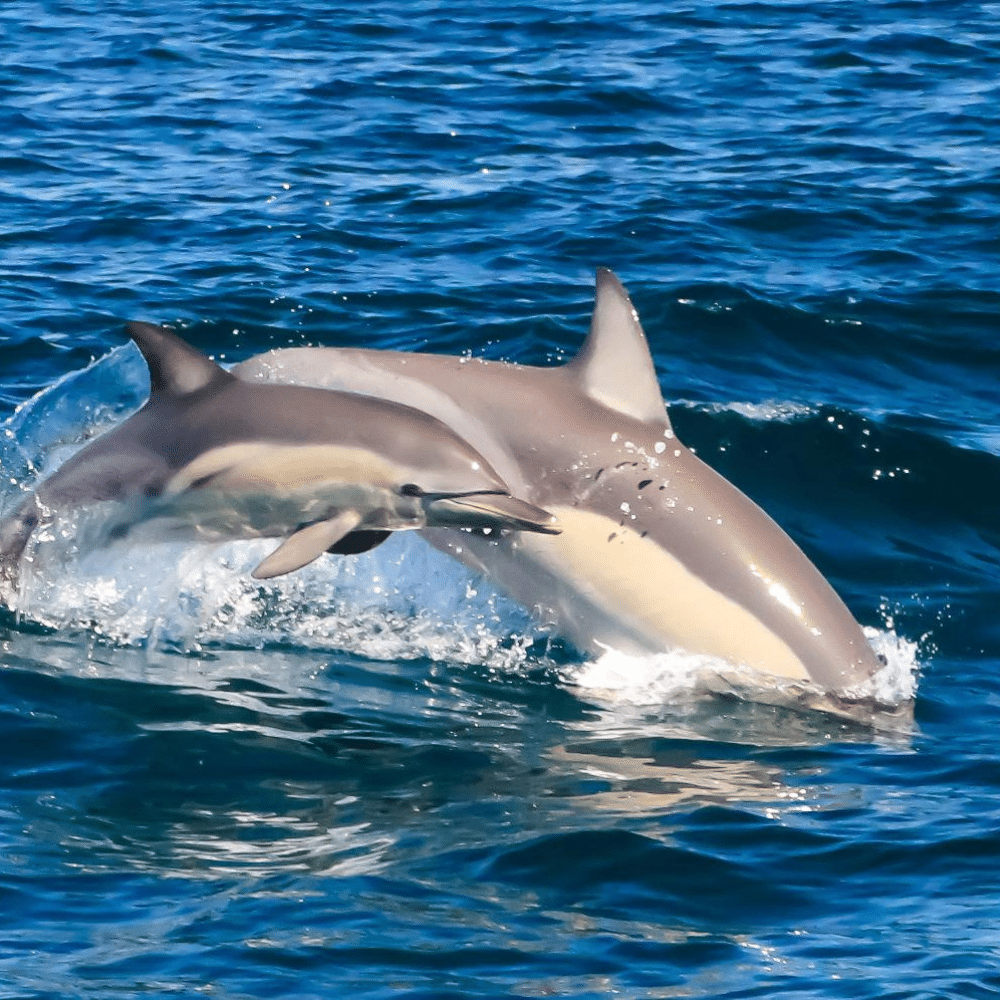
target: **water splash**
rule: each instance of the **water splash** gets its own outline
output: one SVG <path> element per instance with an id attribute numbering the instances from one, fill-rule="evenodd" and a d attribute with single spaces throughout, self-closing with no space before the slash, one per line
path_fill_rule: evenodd
<path id="1" fill-rule="evenodd" d="M 765 422 L 788 423 L 811 416 L 819 412 L 818 407 L 790 401 L 766 400 L 758 403 L 734 401 L 729 402 L 696 403 L 685 401 L 678 401 L 670 406 L 680 406 L 706 413 L 713 414 L 732 412 L 754 422 Z"/>
<path id="2" fill-rule="evenodd" d="M 898 636 L 892 630 L 865 628 L 865 635 L 875 651 L 885 658 L 885 665 L 863 684 L 834 696 L 814 685 L 763 674 L 745 667 L 734 665 L 715 657 L 678 650 L 647 656 L 632 656 L 610 649 L 597 659 L 564 669 L 564 679 L 567 684 L 603 701 L 639 707 L 693 702 L 707 695 L 723 695 L 793 707 L 813 708 L 863 719 L 872 713 L 891 714 L 898 711 L 904 715 L 916 692 L 918 667 L 917 644 Z"/>
<path id="3" fill-rule="evenodd" d="M 209 644 L 254 648 L 277 644 L 355 653 L 374 659 L 413 659 L 418 657 L 497 666 L 523 662 L 528 647 L 538 636 L 527 613 L 411 532 L 399 532 L 374 551 L 357 556 L 324 558 L 292 575 L 265 582 L 253 580 L 249 573 L 276 543 L 272 540 L 230 542 L 212 546 L 169 542 L 91 547 L 80 543 L 79 518 L 71 516 L 32 540 L 12 609 L 20 616 L 53 628 L 83 628 L 116 645 L 196 651 Z"/>
<path id="4" fill-rule="evenodd" d="M 130 342 L 97 359 L 83 369 L 70 372 L 19 406 L 0 428 L 0 467 L 3 471 L 3 481 L 0 485 L 0 514 L 21 499 L 22 494 L 48 475 L 89 440 L 108 429 L 126 414 L 134 410 L 145 400 L 148 390 L 148 371 L 137 349 Z"/>

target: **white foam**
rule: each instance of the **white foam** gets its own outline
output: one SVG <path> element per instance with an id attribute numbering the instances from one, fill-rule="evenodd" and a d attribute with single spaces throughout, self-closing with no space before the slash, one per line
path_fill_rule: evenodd
<path id="1" fill-rule="evenodd" d="M 706 671 L 715 672 L 729 667 L 721 660 L 680 650 L 646 656 L 636 656 L 609 649 L 596 660 L 568 668 L 564 673 L 565 681 L 571 685 L 614 701 L 621 701 L 637 706 L 655 705 L 682 699 L 697 691 L 701 677 Z"/>
<path id="2" fill-rule="evenodd" d="M 917 643 L 897 635 L 891 627 L 884 630 L 866 627 L 863 631 L 873 649 L 886 659 L 885 665 L 860 687 L 844 692 L 846 697 L 862 700 L 873 700 L 879 704 L 892 706 L 902 704 L 915 698 L 919 668 Z"/>
<path id="3" fill-rule="evenodd" d="M 679 650 L 646 656 L 632 656 L 609 649 L 596 660 L 568 668 L 564 673 L 566 683 L 603 700 L 638 706 L 652 706 L 688 700 L 709 693 L 735 694 L 754 700 L 793 704 L 813 704 L 820 708 L 829 694 L 814 686 L 759 673 L 712 657 Z M 898 636 L 893 631 L 865 628 L 865 635 L 875 651 L 885 657 L 886 663 L 875 675 L 854 689 L 835 693 L 850 701 L 874 705 L 891 710 L 907 704 L 915 695 L 918 669 L 917 644 Z"/>
<path id="4" fill-rule="evenodd" d="M 734 401 L 730 402 L 718 402 L 697 404 L 684 402 L 679 404 L 704 412 L 711 413 L 733 412 L 755 422 L 770 422 L 787 423 L 810 416 L 818 412 L 816 407 L 789 401 L 767 400 L 758 403 Z"/>
<path id="5" fill-rule="evenodd" d="M 324 558 L 298 572 L 266 583 L 253 580 L 249 572 L 277 544 L 275 539 L 214 545 L 162 542 L 88 548 L 80 543 L 79 518 L 74 517 L 35 535 L 23 564 L 19 591 L 11 600 L 12 610 L 36 622 L 58 628 L 84 628 L 120 646 L 166 646 L 192 651 L 212 642 L 241 647 L 284 644 L 357 653 L 373 659 L 411 659 L 419 657 L 504 667 L 525 660 L 527 647 L 538 637 L 526 612 L 473 577 L 464 567 L 429 546 L 413 532 L 398 532 L 376 550 L 357 556 Z"/>

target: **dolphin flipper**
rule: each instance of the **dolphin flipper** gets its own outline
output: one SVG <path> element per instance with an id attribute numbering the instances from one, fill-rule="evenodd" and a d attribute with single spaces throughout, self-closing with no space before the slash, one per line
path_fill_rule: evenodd
<path id="1" fill-rule="evenodd" d="M 269 579 L 295 571 L 309 564 L 348 535 L 363 519 L 356 510 L 347 510 L 331 519 L 312 523 L 298 530 L 286 539 L 251 572 L 254 579 Z"/>

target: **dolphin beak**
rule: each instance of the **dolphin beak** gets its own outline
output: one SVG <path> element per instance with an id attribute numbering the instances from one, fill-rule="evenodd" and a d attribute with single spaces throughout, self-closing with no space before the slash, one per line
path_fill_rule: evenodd
<path id="1" fill-rule="evenodd" d="M 555 517 L 541 508 L 504 493 L 488 491 L 452 495 L 430 495 L 425 500 L 424 506 L 428 527 L 446 527 L 488 528 L 529 531 L 545 534 L 559 534 L 562 530 Z"/>

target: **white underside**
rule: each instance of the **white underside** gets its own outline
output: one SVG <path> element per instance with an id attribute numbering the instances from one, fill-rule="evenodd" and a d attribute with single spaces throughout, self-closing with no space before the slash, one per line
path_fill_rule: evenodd
<path id="1" fill-rule="evenodd" d="M 655 542 L 600 515 L 569 507 L 551 506 L 564 530 L 559 536 L 521 535 L 507 543 L 513 549 L 507 568 L 520 567 L 514 578 L 500 570 L 501 583 L 519 600 L 534 606 L 580 647 L 590 649 L 612 646 L 637 653 L 663 652 L 675 649 L 714 657 L 764 673 L 791 679 L 809 679 L 806 668 L 788 645 L 752 613 L 712 587 Z"/>

